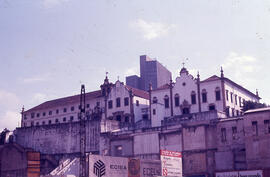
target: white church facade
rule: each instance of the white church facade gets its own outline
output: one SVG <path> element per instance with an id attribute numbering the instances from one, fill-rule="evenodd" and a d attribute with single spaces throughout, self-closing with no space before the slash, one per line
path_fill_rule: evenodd
<path id="1" fill-rule="evenodd" d="M 194 113 L 198 113 L 210 111 L 214 110 L 225 113 L 227 117 L 233 117 L 242 115 L 241 107 L 245 101 L 259 102 L 260 98 L 257 93 L 255 94 L 251 92 L 234 82 L 224 76 L 222 68 L 220 77 L 215 75 L 201 81 L 199 73 L 196 78 L 191 75 L 185 67 L 183 67 L 180 72 L 180 74 L 174 83 L 171 79 L 171 82 L 158 88 L 154 90 L 150 89 L 151 103 L 150 105 L 151 109 L 151 116 L 150 114 L 152 125 L 153 127 L 160 126 L 162 121 L 166 117 L 183 116 L 188 115 Z"/>

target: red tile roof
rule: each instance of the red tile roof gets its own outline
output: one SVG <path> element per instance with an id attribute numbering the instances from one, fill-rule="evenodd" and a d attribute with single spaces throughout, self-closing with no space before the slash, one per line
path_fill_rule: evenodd
<path id="1" fill-rule="evenodd" d="M 215 75 L 214 75 L 200 82 L 206 82 L 218 80 L 221 78 Z"/>
<path id="2" fill-rule="evenodd" d="M 79 103 L 80 101 L 80 95 L 73 95 L 75 96 L 71 96 L 57 99 L 48 101 L 45 102 L 26 111 L 25 112 L 35 111 L 38 110 L 52 108 L 68 104 L 75 103 Z M 95 91 L 86 93 L 86 100 L 97 98 L 102 96 L 100 90 Z"/>
<path id="3" fill-rule="evenodd" d="M 48 101 L 45 102 L 26 111 L 24 112 L 32 112 L 34 111 L 46 109 L 53 108 L 60 106 L 63 106 L 69 104 L 75 103 L 79 103 L 80 101 L 80 94 L 72 96 L 57 99 Z M 134 95 L 145 99 L 149 99 L 149 95 L 148 92 L 134 88 L 130 87 L 131 86 L 127 86 L 125 87 L 129 90 L 131 90 L 131 88 Z M 86 100 L 89 100 L 97 98 L 102 97 L 101 91 L 99 90 L 95 91 L 86 93 Z"/>
<path id="4" fill-rule="evenodd" d="M 125 87 L 129 90 L 132 90 L 132 93 L 136 96 L 146 99 L 149 99 L 149 96 L 148 92 L 147 92 L 143 90 L 137 89 L 126 85 Z"/>

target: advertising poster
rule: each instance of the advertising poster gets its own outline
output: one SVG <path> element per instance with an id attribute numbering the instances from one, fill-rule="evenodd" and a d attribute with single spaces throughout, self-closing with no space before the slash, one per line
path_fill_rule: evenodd
<path id="1" fill-rule="evenodd" d="M 216 177 L 263 177 L 263 173 L 262 170 L 251 170 L 249 171 L 242 171 L 226 172 L 220 172 L 216 173 Z"/>
<path id="2" fill-rule="evenodd" d="M 162 150 L 160 151 L 161 163 L 161 170 L 162 176 L 167 176 L 182 177 L 182 156 L 181 152 L 170 151 L 166 150 Z"/>
<path id="3" fill-rule="evenodd" d="M 148 160 L 132 159 L 133 158 L 129 159 L 128 168 L 128 177 L 153 177 L 160 176 L 161 174 L 161 162 L 158 160 Z"/>
<path id="4" fill-rule="evenodd" d="M 160 176 L 161 174 L 161 162 L 158 160 L 141 160 L 140 165 L 141 169 L 140 170 L 140 177 L 153 177 Z"/>
<path id="5" fill-rule="evenodd" d="M 113 157 L 107 156 L 93 155 L 89 155 L 89 176 L 92 177 L 127 177 L 128 175 L 128 158 Z"/>

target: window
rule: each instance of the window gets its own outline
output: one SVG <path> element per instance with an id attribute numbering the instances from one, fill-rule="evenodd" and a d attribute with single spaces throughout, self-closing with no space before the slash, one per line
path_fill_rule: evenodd
<path id="1" fill-rule="evenodd" d="M 217 101 L 221 100 L 221 96 L 220 89 L 219 87 L 216 87 L 215 93 L 216 97 L 216 101 Z"/>
<path id="2" fill-rule="evenodd" d="M 66 122 L 66 117 L 64 117 L 63 120 L 63 122 Z"/>
<path id="3" fill-rule="evenodd" d="M 236 116 L 239 116 L 239 110 L 236 110 Z"/>
<path id="4" fill-rule="evenodd" d="M 35 113 L 31 113 L 31 118 L 34 118 L 35 117 Z"/>
<path id="5" fill-rule="evenodd" d="M 129 97 L 125 97 L 124 100 L 124 106 L 128 106 L 129 104 Z"/>
<path id="6" fill-rule="evenodd" d="M 153 109 L 153 115 L 156 115 L 156 109 Z"/>
<path id="7" fill-rule="evenodd" d="M 202 92 L 202 102 L 205 103 L 207 102 L 207 93 L 205 89 L 203 89 Z"/>
<path id="8" fill-rule="evenodd" d="M 127 115 L 125 118 L 125 122 L 129 122 L 129 117 Z"/>
<path id="9" fill-rule="evenodd" d="M 90 106 L 90 104 L 87 104 L 86 107 L 89 108 Z"/>
<path id="10" fill-rule="evenodd" d="M 192 104 L 196 104 L 196 95 L 195 91 L 192 91 L 191 96 L 191 102 Z"/>
<path id="11" fill-rule="evenodd" d="M 32 120 L 31 125 L 32 126 L 34 126 L 34 122 Z"/>
<path id="12" fill-rule="evenodd" d="M 46 116 L 46 112 L 43 112 L 43 116 Z"/>
<path id="13" fill-rule="evenodd" d="M 52 115 L 52 111 L 49 111 L 49 115 Z"/>
<path id="14" fill-rule="evenodd" d="M 235 95 L 235 103 L 237 106 L 237 95 Z"/>
<path id="15" fill-rule="evenodd" d="M 179 102 L 179 95 L 177 94 L 175 94 L 175 107 L 178 107 L 180 105 Z"/>
<path id="16" fill-rule="evenodd" d="M 236 138 L 237 131 L 237 127 L 233 126 L 235 127 L 232 127 L 232 139 L 235 140 Z"/>
<path id="17" fill-rule="evenodd" d="M 230 107 L 226 107 L 226 111 L 225 109 L 226 113 L 226 116 L 229 117 L 230 117 Z"/>
<path id="18" fill-rule="evenodd" d="M 56 111 L 56 114 L 60 113 L 59 112 L 58 108 Z"/>
<path id="19" fill-rule="evenodd" d="M 39 122 L 36 122 L 36 126 L 39 126 Z"/>
<path id="20" fill-rule="evenodd" d="M 121 122 L 121 115 L 117 115 L 116 118 L 117 121 Z"/>
<path id="21" fill-rule="evenodd" d="M 229 101 L 229 94 L 227 89 L 226 92 L 226 100 Z"/>
<path id="22" fill-rule="evenodd" d="M 213 104 L 209 105 L 209 111 L 216 110 L 215 106 L 216 105 Z"/>
<path id="23" fill-rule="evenodd" d="M 222 142 L 226 142 L 226 128 L 221 128 L 221 140 Z"/>
<path id="24" fill-rule="evenodd" d="M 270 120 L 264 120 L 265 134 L 269 134 L 270 132 Z"/>
<path id="25" fill-rule="evenodd" d="M 111 100 L 109 100 L 108 104 L 108 108 L 111 109 L 113 108 L 113 101 Z"/>
<path id="26" fill-rule="evenodd" d="M 236 116 L 235 115 L 235 111 L 234 108 L 230 109 L 232 110 L 232 117 Z"/>
<path id="27" fill-rule="evenodd" d="M 189 108 L 183 108 L 182 110 L 182 114 L 189 114 L 190 112 Z"/>
<path id="28" fill-rule="evenodd" d="M 50 125 L 52 123 L 50 119 L 48 123 Z"/>
<path id="29" fill-rule="evenodd" d="M 55 119 L 55 123 L 59 123 L 59 120 L 57 119 Z"/>
<path id="30" fill-rule="evenodd" d="M 37 113 L 37 117 L 41 116 L 40 115 L 40 113 Z"/>
<path id="31" fill-rule="evenodd" d="M 136 100 L 136 106 L 139 106 L 139 100 Z"/>
<path id="32" fill-rule="evenodd" d="M 116 101 L 116 107 L 120 107 L 121 106 L 121 102 L 120 98 L 117 98 Z"/>
<path id="33" fill-rule="evenodd" d="M 115 145 L 115 156 L 122 156 L 122 146 L 121 145 L 117 145 L 116 147 Z"/>
<path id="34" fill-rule="evenodd" d="M 45 121 L 42 121 L 42 125 L 45 125 Z"/>
<path id="35" fill-rule="evenodd" d="M 241 107 L 242 106 L 241 101 L 241 97 L 239 95 L 238 99 L 239 97 L 239 106 Z"/>
<path id="36" fill-rule="evenodd" d="M 253 121 L 252 124 L 252 131 L 254 136 L 258 136 L 258 130 L 257 121 Z"/>
<path id="37" fill-rule="evenodd" d="M 71 111 L 74 111 L 74 106 L 72 106 L 71 109 Z"/>
<path id="38" fill-rule="evenodd" d="M 158 102 L 157 97 L 153 97 L 153 103 L 157 103 Z"/>
<path id="39" fill-rule="evenodd" d="M 63 112 L 67 112 L 67 109 L 65 108 L 64 107 Z"/>
<path id="40" fill-rule="evenodd" d="M 73 116 L 70 116 L 70 121 L 72 122 L 74 118 Z"/>
<path id="41" fill-rule="evenodd" d="M 100 102 L 97 102 L 96 105 L 97 106 L 99 107 L 100 106 Z"/>
<path id="42" fill-rule="evenodd" d="M 231 99 L 231 103 L 233 103 L 233 93 L 232 92 L 230 93 Z"/>
<path id="43" fill-rule="evenodd" d="M 165 108 L 169 108 L 169 99 L 168 95 L 165 95 L 164 100 L 164 102 Z"/>

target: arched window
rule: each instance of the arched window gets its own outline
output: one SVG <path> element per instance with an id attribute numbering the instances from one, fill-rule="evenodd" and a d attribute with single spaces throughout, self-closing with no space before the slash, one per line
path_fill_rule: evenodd
<path id="1" fill-rule="evenodd" d="M 165 108 L 169 108 L 169 99 L 168 95 L 165 95 L 164 100 L 164 102 Z"/>
<path id="2" fill-rule="evenodd" d="M 191 93 L 191 102 L 192 104 L 196 104 L 196 93 L 197 92 L 193 91 Z"/>
<path id="3" fill-rule="evenodd" d="M 207 94 L 206 89 L 203 89 L 202 92 L 202 102 L 205 103 L 207 102 Z"/>
<path id="4" fill-rule="evenodd" d="M 175 107 L 178 107 L 180 105 L 179 94 L 175 94 L 175 98 L 174 96 L 175 102 Z"/>
<path id="5" fill-rule="evenodd" d="M 215 92 L 216 97 L 216 101 L 217 101 L 221 100 L 221 96 L 220 89 L 219 87 L 216 87 Z"/>
<path id="6" fill-rule="evenodd" d="M 151 102 L 156 103 L 158 102 L 157 97 L 153 97 L 153 101 Z"/>

